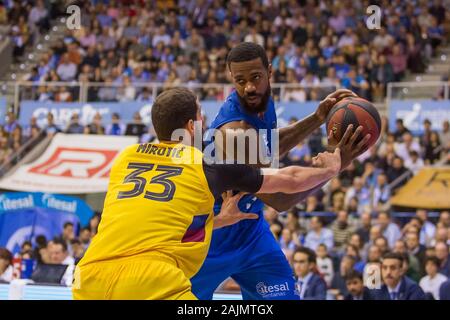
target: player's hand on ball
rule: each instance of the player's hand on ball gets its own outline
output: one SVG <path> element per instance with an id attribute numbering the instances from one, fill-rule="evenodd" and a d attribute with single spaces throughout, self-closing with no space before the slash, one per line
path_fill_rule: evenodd
<path id="1" fill-rule="evenodd" d="M 240 192 L 233 196 L 233 191 L 227 191 L 222 194 L 223 201 L 220 213 L 214 218 L 214 227 L 215 229 L 227 226 L 232 225 L 246 219 L 257 219 L 259 218 L 258 214 L 250 213 L 244 213 L 239 209 L 238 204 L 239 200 L 247 193 Z"/>
<path id="2" fill-rule="evenodd" d="M 330 131 L 328 138 L 328 151 L 332 150 L 335 148 L 340 148 L 341 152 L 341 170 L 345 169 L 349 164 L 350 166 L 351 161 L 357 157 L 367 149 L 367 144 L 370 139 L 371 135 L 367 134 L 362 140 L 357 143 L 356 142 L 362 131 L 364 127 L 360 126 L 353 132 L 353 125 L 349 125 L 340 141 L 336 141 L 332 131 Z"/>
<path id="3" fill-rule="evenodd" d="M 318 107 L 315 113 L 316 117 L 322 122 L 324 122 L 328 114 L 334 105 L 341 100 L 345 98 L 352 97 L 358 97 L 355 93 L 350 90 L 346 89 L 339 89 L 329 95 L 323 100 L 320 102 Z"/>
<path id="4" fill-rule="evenodd" d="M 339 148 L 335 148 L 334 152 L 326 152 L 320 153 L 315 157 L 312 160 L 312 165 L 313 167 L 322 168 L 326 168 L 330 170 L 331 171 L 333 175 L 337 175 L 339 172 L 341 168 L 341 152 Z"/>

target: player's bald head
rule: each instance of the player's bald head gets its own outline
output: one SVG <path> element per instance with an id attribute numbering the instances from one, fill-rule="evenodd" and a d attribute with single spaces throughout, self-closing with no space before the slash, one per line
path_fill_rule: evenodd
<path id="1" fill-rule="evenodd" d="M 259 58 L 266 69 L 269 67 L 269 62 L 265 51 L 263 47 L 257 44 L 249 42 L 243 42 L 232 48 L 227 57 L 227 65 L 231 72 L 230 66 L 232 62 L 245 62 L 257 59 Z"/>

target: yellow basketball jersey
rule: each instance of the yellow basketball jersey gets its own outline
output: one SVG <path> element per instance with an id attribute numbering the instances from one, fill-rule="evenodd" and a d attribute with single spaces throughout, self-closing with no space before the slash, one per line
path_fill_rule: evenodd
<path id="1" fill-rule="evenodd" d="M 81 266 L 100 261 L 155 252 L 167 255 L 174 259 L 189 279 L 198 271 L 207 255 L 213 227 L 213 210 L 214 198 L 210 191 L 202 166 L 202 153 L 197 149 L 179 144 L 148 144 L 132 145 L 123 151 L 114 162 L 110 175 L 110 181 L 98 232 L 79 264 Z"/>

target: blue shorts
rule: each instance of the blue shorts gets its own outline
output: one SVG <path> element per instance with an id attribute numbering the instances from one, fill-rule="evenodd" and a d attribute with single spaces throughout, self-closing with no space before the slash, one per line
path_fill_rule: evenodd
<path id="1" fill-rule="evenodd" d="M 214 243 L 220 243 L 220 239 L 223 239 L 225 243 L 233 238 L 223 238 L 222 234 L 218 240 L 216 232 L 222 229 L 220 229 L 214 232 L 212 246 L 202 267 L 196 275 L 191 279 L 193 292 L 200 300 L 211 300 L 214 292 L 221 283 L 229 277 L 235 280 L 240 286 L 242 294 L 244 300 L 298 300 L 299 296 L 296 292 L 293 272 L 284 254 L 264 221 L 265 225 L 262 229 L 260 233 L 245 245 L 240 245 L 228 250 L 215 250 Z"/>

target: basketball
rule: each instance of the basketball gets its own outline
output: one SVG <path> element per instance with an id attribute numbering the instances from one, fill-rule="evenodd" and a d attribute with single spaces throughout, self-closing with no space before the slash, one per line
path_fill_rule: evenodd
<path id="1" fill-rule="evenodd" d="M 353 124 L 354 131 L 359 125 L 363 126 L 363 130 L 357 140 L 358 143 L 365 135 L 369 134 L 372 136 L 369 140 L 367 149 L 374 145 L 379 137 L 381 129 L 381 119 L 378 111 L 372 103 L 362 98 L 345 98 L 334 106 L 328 115 L 326 121 L 326 126 L 328 135 L 331 130 L 334 137 L 337 141 L 340 141 L 346 130 L 349 125 Z"/>

